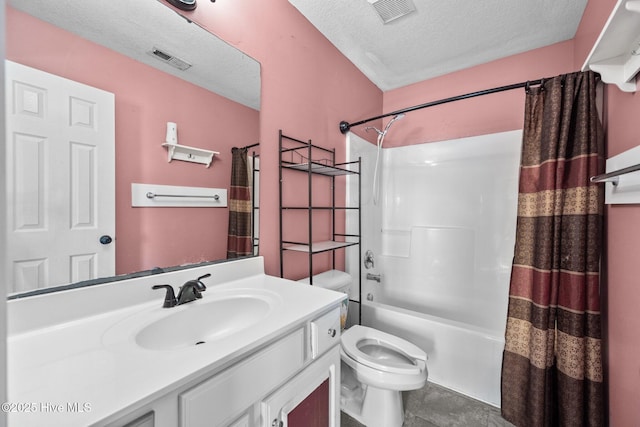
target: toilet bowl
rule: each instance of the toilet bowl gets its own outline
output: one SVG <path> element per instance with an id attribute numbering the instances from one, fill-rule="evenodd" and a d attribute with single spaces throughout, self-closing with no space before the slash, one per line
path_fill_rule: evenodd
<path id="1" fill-rule="evenodd" d="M 421 388 L 425 385 L 428 374 L 426 363 L 426 353 L 415 345 L 401 338 L 369 327 L 356 325 L 344 330 L 348 306 L 345 300 L 341 315 L 343 333 L 341 339 L 341 410 L 367 427 L 401 427 L 404 419 L 403 405 L 401 392 Z M 313 276 L 313 285 L 348 294 L 352 276 L 334 269 Z M 309 284 L 309 278 L 300 280 Z"/>
<path id="2" fill-rule="evenodd" d="M 359 422 L 369 427 L 399 427 L 403 425 L 404 416 L 401 391 L 413 390 L 423 387 L 427 379 L 426 353 L 414 344 L 393 335 L 365 326 L 355 325 L 344 332 L 341 339 L 342 379 L 341 409 Z"/>

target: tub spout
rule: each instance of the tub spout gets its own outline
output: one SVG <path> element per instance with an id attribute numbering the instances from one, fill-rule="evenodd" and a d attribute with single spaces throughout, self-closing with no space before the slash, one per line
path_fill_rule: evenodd
<path id="1" fill-rule="evenodd" d="M 380 274 L 376 274 L 368 273 L 366 275 L 366 279 L 369 280 L 373 280 L 379 283 L 381 282 L 381 278 Z"/>

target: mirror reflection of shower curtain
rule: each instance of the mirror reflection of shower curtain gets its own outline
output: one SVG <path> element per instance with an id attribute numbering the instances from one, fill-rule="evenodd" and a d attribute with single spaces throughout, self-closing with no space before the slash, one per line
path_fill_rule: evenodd
<path id="1" fill-rule="evenodd" d="M 227 250 L 227 258 L 237 258 L 253 254 L 252 227 L 251 221 L 252 208 L 247 149 L 234 147 L 232 150 L 232 160 L 231 181 L 229 195 L 229 220 Z"/>

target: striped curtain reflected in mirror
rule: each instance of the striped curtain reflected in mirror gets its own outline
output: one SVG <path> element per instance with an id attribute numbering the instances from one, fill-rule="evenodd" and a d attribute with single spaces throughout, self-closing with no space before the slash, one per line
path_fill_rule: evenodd
<path id="1" fill-rule="evenodd" d="M 227 259 L 253 255 L 252 227 L 251 220 L 252 210 L 251 191 L 248 161 L 247 148 L 233 148 L 232 149 L 232 160 L 231 181 L 229 195 L 229 219 L 227 253 Z"/>
<path id="2" fill-rule="evenodd" d="M 519 427 L 564 426 L 604 426 L 599 274 L 602 243 L 603 187 L 590 182 L 590 177 L 604 172 L 603 130 L 596 110 L 596 78 L 592 72 L 559 75 L 527 91 L 520 177 L 516 245 L 511 278 L 502 375 L 502 416 Z"/>

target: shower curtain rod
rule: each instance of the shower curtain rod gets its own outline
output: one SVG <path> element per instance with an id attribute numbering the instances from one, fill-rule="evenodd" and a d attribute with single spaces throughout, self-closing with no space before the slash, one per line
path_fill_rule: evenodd
<path id="1" fill-rule="evenodd" d="M 242 149 L 249 149 L 260 145 L 259 141 L 258 143 L 256 143 L 248 145 L 247 145 L 239 148 Z M 236 148 L 235 146 L 234 148 Z"/>
<path id="2" fill-rule="evenodd" d="M 485 95 L 515 89 L 528 87 L 534 85 L 540 85 L 550 78 L 540 78 L 542 79 L 528 81 L 504 86 L 488 89 L 443 99 L 430 102 L 406 108 L 352 123 L 345 121 L 341 121 L 339 127 L 341 133 L 345 134 L 349 131 L 351 127 L 363 124 L 375 120 L 387 117 L 401 114 L 425 108 L 443 104 L 456 101 Z"/>

